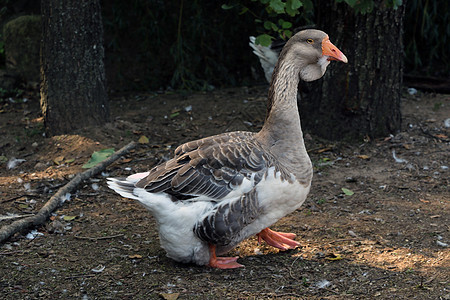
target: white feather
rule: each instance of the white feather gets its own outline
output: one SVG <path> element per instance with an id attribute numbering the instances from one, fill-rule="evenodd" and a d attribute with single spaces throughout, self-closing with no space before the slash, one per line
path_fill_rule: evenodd
<path id="1" fill-rule="evenodd" d="M 192 262 L 202 265 L 208 264 L 210 256 L 208 244 L 199 239 L 194 233 L 193 229 L 196 223 L 201 220 L 213 211 L 217 204 L 207 197 L 203 196 L 187 201 L 172 201 L 172 197 L 165 193 L 150 193 L 142 188 L 126 188 L 148 175 L 148 172 L 131 175 L 122 181 L 114 178 L 108 178 L 108 186 L 124 197 L 138 200 L 157 219 L 161 246 L 167 252 L 167 256 L 177 261 L 187 263 Z M 256 188 L 259 204 L 263 209 L 264 213 L 234 238 L 239 242 L 244 238 L 254 235 L 274 223 L 282 217 L 298 208 L 304 201 L 309 190 L 309 186 L 305 187 L 292 178 L 294 182 L 283 181 L 279 172 L 275 174 L 275 168 L 271 167 L 265 176 L 255 187 L 254 174 L 249 179 L 245 178 L 242 183 L 219 202 L 233 201 L 239 199 L 244 194 L 249 192 L 252 188 Z"/>
<path id="2" fill-rule="evenodd" d="M 143 173 L 138 173 L 131 175 L 126 178 L 127 181 L 131 182 L 136 183 L 140 180 L 148 176 L 150 172 L 141 172 Z"/>
<path id="3" fill-rule="evenodd" d="M 194 234 L 193 229 L 195 225 L 204 213 L 204 212 L 212 209 L 213 203 L 204 201 L 196 202 L 175 202 L 165 193 L 150 193 L 141 188 L 136 188 L 133 193 L 138 197 L 138 201 L 151 212 L 158 222 L 161 247 L 167 252 L 167 256 L 177 261 L 186 263 L 193 262 L 203 266 L 209 262 L 209 252 L 208 245 L 202 241 Z"/>
<path id="4" fill-rule="evenodd" d="M 293 178 L 293 182 L 285 181 L 282 180 L 279 172 L 275 173 L 275 168 L 273 167 L 268 170 L 267 176 L 256 185 L 257 195 L 260 205 L 263 209 L 264 213 L 259 216 L 252 224 L 246 227 L 244 232 L 240 233 L 243 236 L 249 237 L 270 226 L 286 215 L 298 209 L 305 201 L 310 189 L 310 184 L 306 186 L 301 184 Z"/>
<path id="5" fill-rule="evenodd" d="M 260 62 L 261 65 L 264 71 L 266 80 L 270 83 L 271 79 L 273 71 L 278 59 L 279 53 L 271 49 L 271 48 L 260 45 L 255 44 L 256 39 L 253 35 L 248 38 L 250 39 L 249 46 L 254 49 L 253 53 L 259 58 Z"/>
<path id="6" fill-rule="evenodd" d="M 109 188 L 111 188 L 112 189 L 123 197 L 132 199 L 136 200 L 140 200 L 139 198 L 123 188 L 118 182 L 120 182 L 121 181 L 115 178 L 106 178 L 108 179 L 107 183 Z"/>

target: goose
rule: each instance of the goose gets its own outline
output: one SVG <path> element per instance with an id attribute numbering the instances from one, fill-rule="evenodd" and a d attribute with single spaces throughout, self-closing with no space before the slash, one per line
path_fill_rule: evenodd
<path id="1" fill-rule="evenodd" d="M 274 41 L 268 46 L 263 46 L 259 44 L 256 44 L 256 39 L 254 36 L 250 36 L 249 39 L 250 40 L 249 45 L 253 50 L 253 52 L 258 58 L 263 69 L 266 81 L 270 83 L 273 72 L 279 56 L 282 49 L 285 44 L 285 42 L 281 40 Z"/>
<path id="2" fill-rule="evenodd" d="M 176 148 L 173 158 L 145 172 L 131 175 L 126 178 L 108 178 L 108 186 L 122 196 L 139 201 L 157 220 L 161 247 L 166 251 L 168 257 L 176 261 L 223 269 L 244 267 L 237 262 L 238 257 L 220 257 L 254 234 L 268 244 L 281 250 L 295 249 L 298 245 L 295 234 L 273 231 L 269 227 L 283 217 L 299 208 L 305 200 L 310 189 L 313 169 L 304 144 L 297 104 L 297 87 L 300 79 L 311 81 L 322 77 L 331 60 L 347 62 L 345 55 L 331 43 L 327 34 L 319 30 L 304 30 L 293 36 L 284 46 L 274 70 L 268 95 L 267 113 L 263 128 L 258 132 L 228 132 L 185 143 Z"/>

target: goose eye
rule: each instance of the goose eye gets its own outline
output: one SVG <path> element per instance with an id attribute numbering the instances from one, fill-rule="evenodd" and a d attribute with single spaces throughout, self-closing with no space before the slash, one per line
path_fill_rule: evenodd
<path id="1" fill-rule="evenodd" d="M 308 40 L 307 38 L 306 42 L 309 44 L 313 44 L 314 42 L 314 40 L 309 38 Z"/>

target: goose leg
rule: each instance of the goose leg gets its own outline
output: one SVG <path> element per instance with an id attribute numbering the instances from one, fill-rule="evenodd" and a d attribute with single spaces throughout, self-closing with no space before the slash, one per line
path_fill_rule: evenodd
<path id="1" fill-rule="evenodd" d="M 210 258 L 208 266 L 215 268 L 224 269 L 231 269 L 235 268 L 244 267 L 244 266 L 236 262 L 238 258 L 239 257 L 217 257 L 216 254 L 216 246 L 209 243 Z"/>
<path id="2" fill-rule="evenodd" d="M 258 242 L 261 242 L 261 238 L 262 239 L 268 244 L 279 249 L 283 250 L 294 249 L 300 245 L 300 243 L 296 241 L 292 240 L 296 237 L 296 234 L 292 233 L 287 233 L 272 231 L 271 229 L 267 228 L 257 234 L 258 238 Z"/>

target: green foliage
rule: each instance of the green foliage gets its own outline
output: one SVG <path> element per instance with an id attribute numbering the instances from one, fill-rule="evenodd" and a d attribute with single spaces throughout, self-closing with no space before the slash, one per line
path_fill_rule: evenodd
<path id="1" fill-rule="evenodd" d="M 24 100 L 20 98 L 23 96 L 24 92 L 24 90 L 19 88 L 8 89 L 2 88 L 0 86 L 0 102 L 4 101 L 8 101 L 5 99 L 10 98 L 16 98 L 14 101 L 18 103 L 20 103 Z"/>
<path id="2" fill-rule="evenodd" d="M 324 198 L 322 198 L 318 200 L 315 202 L 319 205 L 321 205 L 325 203 L 326 201 L 326 199 Z"/>
<path id="3" fill-rule="evenodd" d="M 240 0 L 232 4 L 226 4 L 222 5 L 222 8 L 228 10 L 234 8 L 240 10 L 239 14 L 249 13 L 253 16 L 255 23 L 259 25 L 258 31 L 262 33 L 256 37 L 256 44 L 260 44 L 264 46 L 269 46 L 274 39 L 279 38 L 285 40 L 290 38 L 293 33 L 293 24 L 311 24 L 311 20 L 313 9 L 313 5 L 311 0 L 251 0 L 256 6 L 263 9 L 252 9 L 247 6 L 247 1 Z"/>
<path id="4" fill-rule="evenodd" d="M 348 196 L 352 196 L 354 193 L 354 192 L 346 188 L 341 188 L 342 192 L 346 195 Z"/>
<path id="5" fill-rule="evenodd" d="M 258 36 L 257 35 L 255 42 L 257 43 L 255 44 L 260 44 L 265 46 L 269 46 L 271 43 L 273 39 L 273 37 L 267 34 L 262 34 Z"/>
<path id="6" fill-rule="evenodd" d="M 434 76 L 448 76 L 450 72 L 450 52 L 447 47 L 450 42 L 450 1 L 411 0 L 407 2 L 404 29 L 406 72 L 424 73 Z M 240 0 L 234 0 L 234 5 L 226 5 L 227 9 L 237 8 L 241 11 L 250 12 L 258 26 L 258 30 L 260 34 L 256 39 L 256 43 L 267 46 L 277 38 L 288 39 L 296 27 L 313 23 L 314 11 L 312 1 L 306 0 L 291 1 L 279 0 L 253 0 L 251 1 L 264 9 L 244 10 L 246 1 Z M 345 3 L 354 9 L 355 13 L 365 14 L 372 12 L 375 6 L 380 6 L 390 9 L 397 9 L 405 2 L 401 0 L 334 0 L 338 3 Z"/>
<path id="7" fill-rule="evenodd" d="M 108 148 L 110 149 L 103 149 L 99 151 L 94 152 L 88 162 L 81 167 L 83 168 L 91 168 L 106 159 L 114 153 L 114 149 L 112 148 Z"/>

